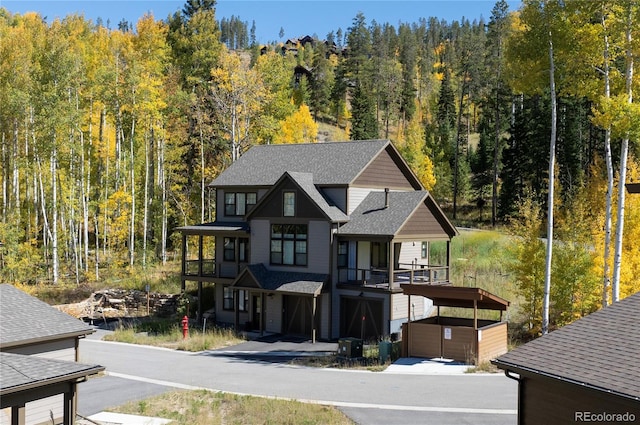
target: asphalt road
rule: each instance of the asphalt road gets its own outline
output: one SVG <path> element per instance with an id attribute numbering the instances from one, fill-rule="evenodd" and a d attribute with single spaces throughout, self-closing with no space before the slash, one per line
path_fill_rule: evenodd
<path id="1" fill-rule="evenodd" d="M 188 353 L 171 350 L 86 339 L 80 343 L 80 362 L 104 365 L 109 376 L 91 379 L 79 386 L 79 414 L 87 416 L 131 400 L 140 400 L 169 390 L 203 388 L 228 392 L 309 401 L 336 406 L 360 425 L 425 424 L 472 424 L 511 425 L 516 423 L 517 383 L 501 374 L 432 375 L 379 373 L 363 371 L 323 369 L 292 366 L 270 359 L 266 361 L 256 357 L 224 356 L 212 352 Z"/>

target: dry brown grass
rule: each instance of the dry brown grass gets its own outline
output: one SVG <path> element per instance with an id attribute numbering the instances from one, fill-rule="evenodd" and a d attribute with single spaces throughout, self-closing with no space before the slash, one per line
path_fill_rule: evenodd
<path id="1" fill-rule="evenodd" d="M 175 425 L 191 425 L 196 424 L 219 425 L 223 424 L 244 425 L 272 424 L 277 425 L 293 424 L 318 425 L 332 424 L 339 425 L 353 425 L 354 423 L 337 409 L 332 407 L 286 400 L 248 396 L 244 396 L 200 390 L 195 391 L 178 391 L 168 393 L 141 401 L 128 403 L 113 410 L 122 413 L 159 417 L 173 420 Z"/>

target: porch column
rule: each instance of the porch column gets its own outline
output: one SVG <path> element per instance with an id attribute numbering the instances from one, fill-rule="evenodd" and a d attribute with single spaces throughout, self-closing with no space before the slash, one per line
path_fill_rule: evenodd
<path id="1" fill-rule="evenodd" d="M 407 325 L 406 329 L 407 347 L 407 357 L 411 357 L 411 339 L 410 335 L 411 313 L 411 296 L 409 293 L 407 296 L 408 306 L 408 310 Z"/>
<path id="2" fill-rule="evenodd" d="M 188 254 L 187 251 L 187 235 L 183 233 L 182 236 L 182 254 L 181 275 L 182 275 L 181 282 L 181 288 L 182 292 L 184 292 L 186 288 L 186 283 L 184 277 L 186 273 L 186 259 Z"/>
<path id="3" fill-rule="evenodd" d="M 394 279 L 393 280 L 394 275 L 395 251 L 395 244 L 393 240 L 393 239 L 388 242 L 389 243 L 389 247 L 388 254 L 389 255 L 388 262 L 388 271 L 389 275 L 388 277 L 389 285 L 389 289 L 393 289 Z"/>
<path id="4" fill-rule="evenodd" d="M 203 283 L 202 281 L 198 281 L 198 301 L 197 318 L 196 316 L 197 323 L 202 323 L 203 312 L 202 311 L 202 297 Z"/>
<path id="5" fill-rule="evenodd" d="M 451 254 L 451 240 L 448 240 L 447 243 L 447 252 L 446 254 L 447 258 L 446 257 L 447 264 L 446 262 L 447 270 L 447 282 L 450 282 L 450 274 Z"/>
<path id="6" fill-rule="evenodd" d="M 63 423 L 66 425 L 71 425 L 75 423 L 75 418 L 73 410 L 73 402 L 75 391 L 76 384 L 71 382 L 70 386 L 69 391 L 65 392 L 63 397 L 64 401 Z"/>
<path id="7" fill-rule="evenodd" d="M 312 300 L 312 318 L 311 316 L 312 324 L 312 333 L 311 338 L 313 343 L 315 344 L 316 340 L 316 329 L 317 325 L 316 320 L 317 306 L 317 297 L 314 293 Z"/>
<path id="8" fill-rule="evenodd" d="M 202 276 L 203 274 L 203 235 L 199 235 L 198 238 L 198 276 Z"/>
<path id="9" fill-rule="evenodd" d="M 11 409 L 11 425 L 25 425 L 26 423 L 26 419 L 25 404 L 18 406 L 12 406 Z"/>
<path id="10" fill-rule="evenodd" d="M 233 290 L 234 304 L 234 327 L 236 332 L 240 331 L 239 330 L 239 292 L 238 290 L 234 288 Z"/>
<path id="11" fill-rule="evenodd" d="M 264 325 L 265 319 L 265 293 L 261 291 L 260 296 L 260 303 L 261 305 L 260 310 L 260 314 L 259 318 L 260 322 L 259 324 L 260 330 L 260 336 L 264 335 L 264 331 L 265 329 Z"/>
<path id="12" fill-rule="evenodd" d="M 239 237 L 235 237 L 234 242 L 234 254 L 236 273 L 236 277 L 239 272 L 239 246 Z"/>

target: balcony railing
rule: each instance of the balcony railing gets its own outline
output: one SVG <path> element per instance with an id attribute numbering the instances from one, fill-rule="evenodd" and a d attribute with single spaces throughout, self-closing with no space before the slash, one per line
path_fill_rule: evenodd
<path id="1" fill-rule="evenodd" d="M 185 260 L 185 275 L 190 276 L 217 277 L 216 273 L 217 269 L 215 259 L 204 259 L 200 260 Z M 202 271 L 200 274 L 200 264 L 202 264 Z"/>
<path id="2" fill-rule="evenodd" d="M 339 283 L 360 286 L 385 289 L 399 288 L 400 283 L 424 284 L 429 285 L 444 285 L 449 284 L 449 266 L 443 266 L 409 265 L 400 264 L 401 268 L 393 271 L 392 279 L 389 278 L 389 269 L 384 269 L 372 268 L 368 269 L 342 268 L 338 269 L 338 277 Z"/>

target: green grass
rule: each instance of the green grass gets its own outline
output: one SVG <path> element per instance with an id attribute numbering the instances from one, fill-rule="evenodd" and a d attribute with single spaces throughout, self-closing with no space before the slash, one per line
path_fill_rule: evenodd
<path id="1" fill-rule="evenodd" d="M 271 424 L 275 425 L 286 424 L 321 425 L 327 424 L 344 425 L 353 425 L 354 423 L 336 408 L 314 404 L 309 404 L 295 401 L 249 396 L 244 396 L 201 390 L 195 391 L 180 391 L 172 392 L 140 401 L 131 402 L 113 409 L 114 412 L 138 415 L 159 417 L 173 420 L 172 424 L 179 425 L 205 424 L 210 425 L 220 425 L 225 424 L 238 425 Z"/>
<path id="2" fill-rule="evenodd" d="M 154 322 L 122 326 L 118 328 L 111 334 L 105 336 L 103 340 L 143 345 L 147 345 L 170 348 L 185 351 L 195 352 L 226 347 L 239 344 L 245 340 L 230 329 L 217 327 L 208 328 L 204 333 L 200 329 L 190 328 L 188 338 L 184 339 L 181 326 L 174 321 L 158 321 Z"/>

